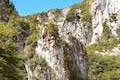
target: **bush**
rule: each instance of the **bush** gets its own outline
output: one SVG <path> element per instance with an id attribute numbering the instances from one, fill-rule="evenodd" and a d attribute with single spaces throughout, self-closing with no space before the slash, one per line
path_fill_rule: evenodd
<path id="1" fill-rule="evenodd" d="M 49 33 L 56 38 L 60 37 L 59 36 L 58 29 L 57 25 L 53 24 L 55 23 L 49 22 L 47 26 Z"/>
<path id="2" fill-rule="evenodd" d="M 32 34 L 27 37 L 27 43 L 30 44 L 34 45 L 37 41 L 37 37 L 35 33 Z"/>
<path id="3" fill-rule="evenodd" d="M 102 73 L 99 75 L 98 76 L 99 79 L 104 80 L 119 80 L 120 78 L 120 70 L 112 70 L 114 71 L 110 71 L 103 73 Z"/>
<path id="4" fill-rule="evenodd" d="M 99 54 L 92 54 L 90 55 L 89 56 L 89 61 L 88 59 L 89 63 L 89 79 L 91 80 L 95 80 L 93 79 L 98 80 L 116 80 L 120 79 L 120 56 L 103 56 Z"/>
<path id="5" fill-rule="evenodd" d="M 28 43 L 29 44 L 33 45 L 33 46 L 37 43 L 38 33 L 39 33 L 37 27 L 36 28 L 37 24 L 36 16 L 29 16 L 27 17 L 26 18 L 26 19 L 30 27 L 29 35 L 26 40 Z"/>
<path id="6" fill-rule="evenodd" d="M 66 16 L 66 20 L 69 22 L 71 22 L 76 18 L 77 14 L 75 12 L 71 12 Z"/>
<path id="7" fill-rule="evenodd" d="M 103 33 L 102 38 L 104 38 L 106 40 L 112 37 L 112 33 L 108 25 L 107 24 L 107 19 L 103 24 Z"/>
<path id="8" fill-rule="evenodd" d="M 44 59 L 46 58 L 40 57 L 38 61 L 38 63 L 41 67 L 45 67 L 47 64 L 46 60 Z"/>
<path id="9" fill-rule="evenodd" d="M 62 16 L 62 14 L 61 9 L 55 9 L 53 13 L 56 17 Z"/>
<path id="10" fill-rule="evenodd" d="M 11 37 L 15 36 L 19 34 L 18 32 L 12 24 L 6 24 L 0 23 L 0 36 Z"/>
<path id="11" fill-rule="evenodd" d="M 23 80 L 24 73 L 23 69 L 24 71 L 23 66 L 20 65 L 20 59 L 16 57 L 12 50 L 4 49 L 0 48 L 0 79 L 3 80 Z"/>
<path id="12" fill-rule="evenodd" d="M 72 21 L 79 16 L 80 17 L 82 21 L 87 21 L 85 22 L 93 23 L 91 21 L 92 19 L 91 18 L 90 9 L 91 5 L 91 1 L 89 0 L 85 0 L 81 3 L 80 3 L 73 5 L 66 18 L 67 21 Z M 79 14 L 76 13 L 76 10 L 79 9 L 81 10 L 81 13 Z"/>
<path id="13" fill-rule="evenodd" d="M 103 40 L 105 41 L 99 40 L 101 41 L 97 42 L 96 43 L 89 46 L 87 48 L 88 53 L 91 53 L 89 54 L 94 53 L 97 51 L 102 52 L 113 49 L 115 47 L 120 43 L 120 39 L 116 38 L 112 38 L 109 40 Z"/>
<path id="14" fill-rule="evenodd" d="M 120 26 L 116 31 L 118 35 L 119 39 L 120 37 Z"/>
<path id="15" fill-rule="evenodd" d="M 18 20 L 15 19 L 14 21 L 11 20 L 7 23 L 0 23 L 0 79 L 5 80 L 23 80 L 23 76 L 25 76 L 23 65 L 21 62 L 23 61 L 19 58 L 18 59 L 18 55 L 17 57 L 18 53 L 22 52 L 21 48 L 23 48 L 24 44 L 25 37 L 26 32 L 25 31 L 29 30 L 28 27 L 29 29 L 29 25 L 25 22 L 21 20 L 23 19 L 18 18 Z M 18 42 L 16 39 L 13 38 L 18 38 L 19 40 L 21 36 L 20 35 L 24 36 L 24 37 L 21 38 L 24 38 L 23 40 Z"/>

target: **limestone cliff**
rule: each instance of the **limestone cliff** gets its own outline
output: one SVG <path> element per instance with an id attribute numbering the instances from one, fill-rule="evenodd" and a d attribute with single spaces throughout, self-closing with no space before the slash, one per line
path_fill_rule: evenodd
<path id="1" fill-rule="evenodd" d="M 116 29 L 120 27 L 120 4 L 119 6 L 120 1 L 118 0 L 93 0 L 92 3 L 91 14 L 92 12 L 92 25 L 93 31 L 92 42 L 90 43 L 95 43 L 98 38 L 102 35 L 103 31 L 103 24 L 107 19 L 107 24 L 109 27 L 111 31 L 113 36 L 117 36 Z"/>
<path id="2" fill-rule="evenodd" d="M 102 54 L 119 55 L 119 50 L 120 52 L 119 48 L 118 50 L 120 42 L 119 41 L 119 37 L 120 35 L 118 34 L 120 26 L 120 4 L 119 6 L 120 1 L 118 0 L 93 0 L 92 3 L 91 9 L 92 19 L 92 27 L 93 33 L 92 37 L 91 44 L 95 44 L 97 42 L 102 42 L 102 41 L 106 43 L 107 43 L 110 45 L 107 47 L 111 46 L 111 48 L 107 50 L 104 49 L 102 53 Z M 109 44 L 109 40 L 111 41 L 110 44 Z M 107 44 L 102 43 L 102 44 L 107 45 Z M 118 43 L 114 45 L 113 43 Z M 116 40 L 116 42 L 114 41 L 111 40 Z M 115 50 L 116 48 L 116 52 Z"/>
<path id="3" fill-rule="evenodd" d="M 72 71 L 76 70 L 76 67 L 78 71 L 76 71 L 77 73 L 78 74 L 73 76 L 78 80 L 82 78 L 84 79 L 82 80 L 86 80 L 88 79 L 87 64 L 86 52 L 84 50 L 82 43 L 81 43 L 75 38 L 71 38 L 74 36 L 67 35 L 69 39 L 67 40 L 70 42 L 64 42 L 63 44 L 59 36 L 58 32 L 54 33 L 52 33 L 56 30 L 52 31 L 50 29 L 55 25 L 52 25 L 52 23 L 45 26 L 40 27 L 42 30 L 41 36 L 38 40 L 37 42 L 37 46 L 35 52 L 36 58 L 38 58 L 36 62 L 39 63 L 39 60 L 44 59 L 45 59 L 45 61 L 46 65 L 42 66 L 39 64 L 34 64 L 32 65 L 29 61 L 29 60 L 25 62 L 25 66 L 28 74 L 28 79 L 31 80 L 41 80 L 39 79 L 46 80 L 71 80 L 72 76 L 76 73 L 72 73 Z M 71 67 L 73 67 L 73 69 L 68 69 Z M 72 59 L 73 63 L 70 62 Z M 33 69 L 30 67 L 34 66 Z M 50 28 L 46 28 L 50 26 Z"/>
<path id="4" fill-rule="evenodd" d="M 88 53 L 90 52 L 89 47 L 92 51 L 91 46 L 95 46 L 93 45 L 96 44 L 99 46 L 98 42 L 100 40 L 102 44 L 107 42 L 103 41 L 112 40 L 116 39 L 118 40 L 114 46 L 112 44 L 112 48 L 110 46 L 110 49 L 112 49 L 116 47 L 118 51 L 116 53 L 108 50 L 106 51 L 104 47 L 103 52 L 101 53 L 96 49 L 95 53 L 104 54 L 111 53 L 107 55 L 113 54 L 116 55 L 120 54 L 117 45 L 120 44 L 117 32 L 118 27 L 119 29 L 120 21 L 120 5 L 119 7 L 120 1 L 118 0 L 85 0 L 84 2 L 76 6 L 75 5 L 71 7 L 63 9 L 64 10 L 52 10 L 42 14 L 37 15 L 37 19 L 38 23 L 37 28 L 38 26 L 39 35 L 37 43 L 37 47 L 35 49 L 35 55 L 38 61 L 42 58 L 42 59 L 46 59 L 45 60 L 46 65 L 44 65 L 44 68 L 37 64 L 30 64 L 29 60 L 25 62 L 25 66 L 28 74 L 28 80 L 88 80 L 88 65 L 87 61 L 88 57 L 87 56 L 87 52 L 85 49 L 86 46 L 88 49 Z M 110 34 L 104 30 L 107 28 L 104 26 L 108 26 L 107 29 L 111 34 L 108 37 L 107 33 Z M 54 27 L 53 26 L 57 26 L 57 29 Z M 115 38 L 111 38 L 111 37 L 111 36 Z M 105 31 L 106 33 L 103 32 Z M 32 68 L 33 65 L 33 70 Z"/>
<path id="5" fill-rule="evenodd" d="M 23 79 L 24 80 L 119 80 L 120 78 L 120 61 L 119 63 L 120 57 L 120 5 L 120 0 L 85 0 L 82 2 L 69 7 L 63 9 L 59 9 L 51 10 L 50 11 L 24 17 L 14 17 L 14 19 L 10 19 L 10 15 L 8 11 L 8 9 L 10 6 L 9 0 L 0 0 L 0 44 L 1 52 L 5 49 L 7 49 L 12 53 L 16 53 L 14 54 L 21 58 L 20 59 L 22 67 L 21 69 L 25 70 L 24 74 L 20 73 L 17 75 L 21 74 L 25 77 L 17 79 L 19 80 Z M 12 78 L 10 79 L 11 75 L 6 78 L 6 76 L 3 76 L 2 80 L 7 80 L 12 80 Z M 1 62 L 5 59 L 3 59 L 3 55 L 0 54 L 0 60 Z M 7 61 L 9 61 L 10 56 L 6 56 L 9 57 Z M 3 22 L 9 22 L 7 23 L 1 23 Z M 0 72 L 0 78 L 2 74 Z M 2 64 L 4 65 L 5 60 Z M 19 68 L 17 67 L 16 71 Z M 15 75 L 12 75 L 13 78 L 14 76 Z M 16 66 L 16 64 L 13 65 Z M 4 25 L 5 27 L 2 26 Z M 17 78 L 16 76 L 15 79 Z"/>

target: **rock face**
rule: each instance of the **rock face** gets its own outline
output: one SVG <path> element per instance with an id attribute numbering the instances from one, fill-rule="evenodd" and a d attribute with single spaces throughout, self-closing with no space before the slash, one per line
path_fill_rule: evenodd
<path id="1" fill-rule="evenodd" d="M 63 48 L 59 46 L 58 42 L 55 38 L 55 37 L 50 34 L 45 28 L 43 31 L 42 38 L 44 35 L 44 38 L 40 39 L 38 42 L 38 47 L 36 49 L 36 54 L 40 57 L 46 58 L 44 59 L 46 60 L 48 67 L 49 65 L 50 69 L 49 73 L 47 73 L 49 77 L 45 77 L 47 78 L 44 80 L 52 80 L 50 79 L 55 80 L 68 80 L 68 77 L 66 73 L 67 73 L 64 66 L 64 53 Z"/>
<path id="2" fill-rule="evenodd" d="M 80 77 L 80 75 L 79 75 L 80 73 L 82 78 L 81 79 L 84 80 L 88 80 L 88 71 L 87 60 L 87 56 L 85 55 L 87 55 L 84 47 L 82 43 L 80 42 L 79 41 L 79 40 L 74 37 L 70 34 L 68 36 L 68 41 L 67 39 L 68 43 L 67 41 L 67 46 L 65 46 L 64 52 L 65 50 L 65 55 L 69 55 L 70 56 L 71 54 L 71 58 L 74 62 L 75 60 L 76 65 L 73 64 L 73 66 L 76 66 L 78 71 L 81 71 L 77 73 L 77 70 L 76 73 L 76 77 L 75 75 L 76 79 L 75 77 L 76 80 L 80 80 L 79 76 Z M 66 63 L 68 62 L 66 61 L 65 61 Z M 75 73 L 71 74 L 72 75 Z M 69 64 L 68 65 L 69 67 Z"/>
<path id="3" fill-rule="evenodd" d="M 71 8 L 65 8 L 65 9 L 57 11 L 50 11 L 47 13 L 47 17 L 39 16 L 38 16 L 37 20 L 38 18 L 39 23 L 42 23 L 44 20 L 44 23 L 47 23 L 48 21 L 52 21 L 58 26 L 59 30 L 58 33 L 59 31 L 59 36 L 65 38 L 66 38 L 68 33 L 71 33 L 73 36 L 74 37 L 76 38 L 84 44 L 85 44 L 85 45 L 90 43 L 91 42 L 91 38 L 93 34 L 92 27 L 91 28 L 91 23 L 80 20 L 82 19 L 77 18 L 77 17 L 72 20 L 74 21 L 67 21 L 66 18 Z M 75 12 L 78 14 L 80 14 L 80 10 L 79 12 L 80 9 L 77 9 Z M 41 24 L 38 25 L 41 26 Z"/>
<path id="4" fill-rule="evenodd" d="M 76 38 L 75 41 L 73 37 L 68 35 L 68 38 L 72 38 L 67 40 L 67 41 L 70 40 L 68 44 L 67 42 L 65 45 L 65 47 L 60 46 L 59 41 L 59 39 L 51 35 L 51 33 L 49 33 L 48 29 L 44 28 L 43 28 L 42 32 L 42 36 L 41 37 L 38 41 L 38 43 L 35 51 L 36 58 L 38 58 L 37 62 L 39 63 L 39 58 L 41 61 L 41 57 L 43 59 L 45 59 L 46 63 L 47 64 L 43 66 L 39 64 L 31 64 L 31 62 L 29 60 L 25 62 L 25 67 L 28 74 L 28 80 L 71 80 L 72 77 L 73 79 L 73 74 L 76 79 L 76 80 L 80 80 L 82 78 L 83 80 L 87 80 L 88 79 L 87 64 L 87 59 L 83 47 L 82 43 L 80 43 Z M 71 72 L 75 70 L 77 71 L 74 73 Z M 70 61 L 70 60 L 74 61 L 72 64 Z M 70 58 L 70 59 L 66 57 L 67 56 L 71 57 Z M 72 67 L 73 66 L 73 69 L 68 69 Z M 72 66 L 70 66 L 71 64 Z"/>
<path id="5" fill-rule="evenodd" d="M 0 21 L 4 21 L 7 22 L 9 18 L 8 13 L 9 0 L 0 0 Z"/>
<path id="6" fill-rule="evenodd" d="M 98 39 L 100 39 L 103 33 L 103 31 L 104 23 L 107 22 L 107 24 L 114 37 L 118 36 L 118 33 L 117 35 L 116 31 L 119 27 L 120 23 L 120 0 L 92 0 L 91 7 L 91 11 L 90 11 L 92 16 L 91 23 L 89 22 L 83 21 L 80 16 L 74 17 L 75 18 L 71 21 L 67 21 L 66 18 L 71 8 L 66 8 L 62 10 L 53 10 L 41 15 L 38 15 L 37 17 L 39 32 L 40 37 L 38 39 L 37 43 L 37 47 L 35 48 L 35 52 L 34 54 L 35 58 L 35 62 L 33 63 L 28 59 L 25 63 L 25 67 L 28 74 L 28 80 L 88 80 L 88 74 L 87 57 L 87 53 L 84 47 L 92 44 L 96 43 Z M 49 31 L 48 26 L 47 27 L 49 21 L 50 21 L 57 26 L 58 30 L 57 29 L 58 34 L 56 39 L 56 33 L 54 37 Z M 81 14 L 81 9 L 77 9 L 74 11 L 78 14 Z M 116 47 L 115 49 L 111 50 L 114 51 L 117 49 L 118 54 L 119 53 L 120 49 Z M 41 58 L 44 63 L 45 64 L 40 64 L 42 63 L 38 61 L 40 60 L 41 62 Z M 62 45 L 60 45 L 61 43 L 61 39 L 63 39 Z M 51 32 L 56 32 L 56 30 L 55 30 Z"/>
<path id="7" fill-rule="evenodd" d="M 91 44 L 95 43 L 98 38 L 102 35 L 103 31 L 103 24 L 105 21 L 106 20 L 107 20 L 107 24 L 108 24 L 111 31 L 113 35 L 113 36 L 117 36 L 116 31 L 117 28 L 119 28 L 120 22 L 120 7 L 119 3 L 120 5 L 120 0 L 93 0 L 92 3 L 91 14 L 92 12 L 92 22 L 93 34 L 91 43 L 93 43 Z"/>
<path id="8" fill-rule="evenodd" d="M 89 30 L 87 26 L 86 25 L 90 25 L 86 23 L 85 27 L 83 27 L 84 24 L 77 19 L 76 18 L 74 22 L 67 22 L 65 19 L 65 14 L 67 15 L 69 9 L 67 9 L 66 13 L 63 12 L 65 11 L 61 11 L 60 10 L 59 15 L 55 15 L 53 11 L 48 12 L 47 16 L 44 17 L 46 18 L 40 18 L 44 16 L 38 16 L 38 18 L 37 18 L 39 23 L 38 26 L 42 32 L 42 33 L 40 32 L 41 37 L 39 38 L 37 42 L 37 46 L 35 52 L 35 56 L 36 54 L 37 58 L 41 58 L 41 57 L 45 59 L 47 65 L 45 66 L 44 67 L 43 71 L 41 71 L 41 66 L 37 64 L 34 64 L 34 68 L 32 71 L 31 65 L 29 61 L 25 63 L 27 74 L 28 72 L 28 80 L 71 80 L 75 78 L 77 80 L 84 79 L 82 80 L 87 80 L 88 78 L 87 61 L 87 56 L 83 45 L 81 45 L 89 42 L 88 37 Z M 56 25 L 58 28 L 58 34 L 59 38 L 57 38 L 50 33 L 49 34 L 49 29 L 47 29 L 49 20 L 53 22 L 53 24 L 58 24 Z M 65 41 L 64 40 L 64 44 L 61 45 L 60 38 L 63 37 Z M 69 62 L 72 60 L 73 63 Z M 69 56 L 71 58 L 66 58 Z M 41 22 L 45 21 L 44 22 L 44 23 Z M 89 34 L 90 36 L 92 35 L 90 34 Z M 79 31 L 80 29 L 80 33 Z M 72 69 L 70 69 L 71 67 Z M 81 43 L 82 42 L 84 43 Z M 73 65 L 73 68 L 72 67 Z"/>
<path id="9" fill-rule="evenodd" d="M 76 38 L 84 44 L 89 44 L 91 41 L 92 33 L 92 29 L 90 28 L 90 24 L 85 22 L 80 21 L 82 20 L 76 19 L 78 20 L 75 20 L 72 22 L 65 21 L 63 25 L 60 25 L 59 29 L 60 31 L 59 32 L 62 37 L 66 38 L 67 34 L 70 33 Z"/>

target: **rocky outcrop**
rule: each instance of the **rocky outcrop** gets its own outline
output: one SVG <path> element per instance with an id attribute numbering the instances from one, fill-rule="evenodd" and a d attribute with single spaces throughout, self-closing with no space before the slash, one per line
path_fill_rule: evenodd
<path id="1" fill-rule="evenodd" d="M 67 21 L 66 18 L 68 14 L 71 9 L 72 8 L 65 8 L 65 9 L 57 11 L 55 11 L 53 10 L 48 12 L 46 16 L 46 17 L 43 18 L 43 16 L 38 16 L 37 18 L 39 22 L 40 23 L 42 23 L 44 20 L 45 25 L 46 23 L 47 25 L 48 21 L 52 21 L 57 25 L 59 30 L 58 33 L 59 31 L 59 36 L 64 38 L 66 39 L 68 33 L 71 33 L 73 36 L 74 37 L 76 38 L 85 45 L 88 45 L 91 41 L 91 40 L 93 33 L 91 25 L 91 23 L 84 21 L 81 20 L 81 18 L 76 17 L 72 20 L 74 21 Z M 81 13 L 80 9 L 78 9 L 75 11 L 78 15 L 79 14 Z M 39 24 L 39 26 L 43 25 L 41 24 Z"/>
<path id="2" fill-rule="evenodd" d="M 48 66 L 51 68 L 51 73 L 50 71 L 48 75 L 51 77 L 47 80 L 51 80 L 51 79 L 54 80 L 68 80 L 68 77 L 66 73 L 67 73 L 64 67 L 64 52 L 62 47 L 58 45 L 60 44 L 59 43 L 57 39 L 49 33 L 47 29 L 44 29 L 43 32 L 42 36 L 43 38 L 38 41 L 38 47 L 36 49 L 36 54 L 40 57 L 46 58 L 45 59 L 46 61 Z M 46 80 L 48 79 L 44 79 Z"/>
<path id="3" fill-rule="evenodd" d="M 101 39 L 102 34 L 103 35 L 104 24 L 106 21 L 106 24 L 114 37 L 118 36 L 118 33 L 117 35 L 116 31 L 119 27 L 120 23 L 120 7 L 119 5 L 120 1 L 118 0 L 92 0 L 91 5 L 91 14 L 92 19 L 90 18 L 92 22 L 83 21 L 81 17 L 81 12 L 82 12 L 81 9 L 76 9 L 75 12 L 76 14 L 80 14 L 75 16 L 74 17 L 72 21 L 65 20 L 68 14 L 71 9 L 71 6 L 70 8 L 66 8 L 62 10 L 52 10 L 47 12 L 49 13 L 44 13 L 37 16 L 38 26 L 37 26 L 39 29 L 39 37 L 37 42 L 37 46 L 35 49 L 35 53 L 33 54 L 35 59 L 33 60 L 36 62 L 32 63 L 31 62 L 29 58 L 25 63 L 26 70 L 28 74 L 28 80 L 82 80 L 88 80 L 88 76 L 87 53 L 84 47 L 88 46 L 97 42 L 97 40 Z M 57 26 L 57 31 L 52 28 L 53 29 L 53 33 L 49 32 L 48 23 L 51 22 Z M 116 48 L 112 49 L 113 52 L 111 53 L 111 51 L 107 52 L 100 53 L 100 54 L 104 54 L 108 53 L 114 54 L 116 49 L 119 54 L 119 49 L 118 47 L 114 47 Z M 61 39 L 63 39 L 62 46 L 60 45 L 61 43 Z M 41 61 L 42 60 L 44 64 L 40 64 L 42 63 L 38 61 L 40 60 Z"/>
<path id="4" fill-rule="evenodd" d="M 70 80 L 74 79 L 79 80 L 81 79 L 86 80 L 88 79 L 87 60 L 86 53 L 83 45 L 79 41 L 78 39 L 74 38 L 73 37 L 71 33 L 71 37 L 69 34 L 66 34 L 66 38 L 64 42 L 65 43 L 61 45 L 59 34 L 57 35 L 59 36 L 52 34 L 54 33 L 49 32 L 48 26 L 47 26 L 43 25 L 45 26 L 39 26 L 39 28 L 41 28 L 40 34 L 41 36 L 38 41 L 37 44 L 37 46 L 35 50 L 35 55 L 34 53 L 36 59 L 35 60 L 34 64 L 31 64 L 31 62 L 29 58 L 28 61 L 25 61 L 25 66 L 28 76 L 28 80 Z M 40 62 L 38 61 L 42 59 L 44 59 L 46 64 L 46 65 L 43 66 L 39 64 Z M 67 56 L 71 57 L 69 58 L 65 57 Z M 72 59 L 73 63 L 70 62 Z M 37 63 L 36 65 L 35 63 L 36 61 Z M 29 54 L 29 51 L 28 52 Z"/>
<path id="5" fill-rule="evenodd" d="M 103 24 L 107 19 L 107 24 L 109 27 L 113 35 L 113 36 L 117 36 L 116 31 L 117 27 L 118 28 L 120 24 L 120 7 L 119 3 L 120 5 L 120 0 L 93 0 L 92 3 L 91 14 L 92 12 L 92 22 L 93 34 L 91 44 L 92 42 L 92 44 L 96 42 L 97 39 L 99 39 L 103 32 Z"/>
<path id="6" fill-rule="evenodd" d="M 73 69 L 75 72 L 76 68 L 75 70 L 74 67 L 77 68 L 76 75 L 77 76 L 74 76 L 76 80 L 82 80 L 80 79 L 84 80 L 88 80 L 88 73 L 87 58 L 87 54 L 83 45 L 80 41 L 79 43 L 79 40 L 72 36 L 72 34 L 68 34 L 67 43 L 67 44 L 64 49 L 65 53 L 65 55 L 70 57 L 72 59 L 73 63 L 74 64 L 71 63 L 72 66 L 69 66 L 69 61 L 68 63 L 69 59 L 65 61 L 67 63 L 68 62 L 67 66 L 70 68 L 72 68 L 73 65 Z M 71 74 L 72 77 L 75 73 L 72 73 L 74 74 Z M 71 71 L 71 70 L 72 69 L 68 70 Z M 74 63 L 75 61 L 75 65 Z"/>
<path id="7" fill-rule="evenodd" d="M 33 70 L 31 70 L 31 66 L 30 65 L 32 64 L 28 63 L 30 62 L 26 63 L 26 66 L 25 64 L 28 75 L 28 80 L 69 80 L 68 77 L 66 69 L 65 71 L 64 62 L 64 54 L 63 47 L 60 46 L 57 39 L 53 36 L 51 35 L 53 34 L 49 33 L 48 29 L 44 28 L 43 28 L 42 32 L 42 36 L 41 37 L 38 41 L 38 44 L 35 51 L 36 51 L 35 53 L 38 59 L 38 64 L 34 64 L 33 66 L 35 66 Z M 40 65 L 39 59 L 40 60 L 41 60 L 44 59 L 46 64 L 47 65 L 44 65 L 42 68 L 42 65 Z M 42 62 L 41 64 L 45 64 L 43 62 Z"/>

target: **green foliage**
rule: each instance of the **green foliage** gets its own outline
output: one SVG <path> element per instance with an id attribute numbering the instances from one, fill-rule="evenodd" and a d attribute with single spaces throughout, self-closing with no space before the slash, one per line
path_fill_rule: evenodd
<path id="1" fill-rule="evenodd" d="M 80 9 L 80 7 L 81 3 L 76 3 L 78 4 L 73 5 L 68 14 L 66 17 L 66 20 L 70 22 L 74 20 L 76 18 L 78 18 L 76 17 L 80 15 L 76 13 L 76 9 Z"/>
<path id="2" fill-rule="evenodd" d="M 37 38 L 36 33 L 33 33 L 27 37 L 27 43 L 30 44 L 35 45 L 36 41 L 37 43 Z"/>
<path id="3" fill-rule="evenodd" d="M 99 79 L 104 80 L 119 80 L 120 78 L 120 70 L 112 70 L 114 71 L 110 71 L 103 73 L 102 73 L 99 75 L 98 76 Z"/>
<path id="4" fill-rule="evenodd" d="M 60 38 L 59 40 L 59 44 L 61 47 L 65 47 L 66 42 L 65 42 L 63 38 Z"/>
<path id="5" fill-rule="evenodd" d="M 25 60 L 30 59 L 34 57 L 35 51 L 34 47 L 31 45 L 29 45 L 25 47 L 23 52 L 22 50 L 17 56 L 18 57 L 23 60 Z"/>
<path id="6" fill-rule="evenodd" d="M 16 25 L 17 25 L 22 29 L 20 30 L 24 32 L 30 29 L 30 27 L 29 23 L 25 22 L 22 18 L 21 20 L 16 21 Z"/>
<path id="7" fill-rule="evenodd" d="M 80 15 L 83 15 L 81 16 L 83 21 L 90 22 L 91 24 L 91 19 L 92 21 L 90 12 L 91 4 L 91 0 L 84 0 L 82 4 L 81 2 L 80 8 L 82 11 Z"/>
<path id="8" fill-rule="evenodd" d="M 47 64 L 46 60 L 44 59 L 46 58 L 40 57 L 37 63 L 42 67 L 45 67 Z"/>
<path id="9" fill-rule="evenodd" d="M 47 13 L 45 12 L 43 12 L 41 13 L 35 15 L 47 16 Z"/>
<path id="10" fill-rule="evenodd" d="M 8 13 L 10 16 L 13 15 L 17 15 L 15 7 L 13 3 L 11 1 L 8 8 Z"/>
<path id="11" fill-rule="evenodd" d="M 120 56 L 103 56 L 99 54 L 92 54 L 90 55 L 89 56 L 89 61 L 88 59 L 89 63 L 89 79 L 91 80 L 95 80 L 93 79 L 98 80 L 116 80 L 120 79 Z"/>
<path id="12" fill-rule="evenodd" d="M 119 29 L 117 29 L 118 37 L 113 37 L 110 29 L 109 28 L 108 24 L 107 26 L 107 22 L 106 20 L 103 24 L 103 33 L 100 39 L 98 39 L 98 41 L 96 43 L 89 46 L 87 48 L 88 53 L 95 53 L 97 51 L 101 52 L 113 49 L 115 47 L 119 44 L 120 44 L 119 31 Z"/>
<path id="13" fill-rule="evenodd" d="M 49 22 L 47 26 L 49 33 L 56 38 L 60 37 L 59 36 L 58 29 L 57 25 L 53 24 L 55 23 Z"/>
<path id="14" fill-rule="evenodd" d="M 55 9 L 54 13 L 56 17 L 58 16 L 62 16 L 62 14 L 61 9 Z"/>
<path id="15" fill-rule="evenodd" d="M 39 33 L 37 27 L 36 28 L 38 21 L 37 23 L 36 16 L 29 16 L 26 18 L 28 23 L 30 27 L 30 32 L 29 37 L 28 35 L 26 42 L 27 40 L 28 44 L 35 45 L 37 41 L 38 33 Z"/>
<path id="16" fill-rule="evenodd" d="M 94 44 L 87 47 L 87 51 L 89 54 L 89 79 L 91 80 L 95 79 L 96 80 L 116 80 L 120 79 L 120 66 L 119 66 L 120 64 L 119 59 L 120 61 L 120 56 L 103 56 L 99 54 L 95 54 L 96 51 L 101 52 L 105 52 L 112 49 L 118 45 L 119 43 L 120 45 L 119 30 L 118 28 L 117 31 L 118 37 L 113 37 L 110 29 L 109 28 L 108 24 L 107 26 L 107 22 L 106 20 L 103 24 L 103 33 L 100 39 Z"/>
<path id="17" fill-rule="evenodd" d="M 21 66 L 21 69 L 20 67 L 20 59 L 15 56 L 15 54 L 13 54 L 12 50 L 10 51 L 9 49 L 9 51 L 6 49 L 4 49 L 0 48 L 0 79 L 3 80 L 22 80 L 23 79 L 23 75 L 22 76 L 21 73 L 24 74 L 22 72 L 22 70 L 19 70 L 24 68 Z"/>
<path id="18" fill-rule="evenodd" d="M 78 3 L 74 5 L 73 5 L 66 18 L 67 21 L 72 21 L 77 17 L 79 16 L 83 22 L 84 21 L 91 23 L 91 17 L 90 10 L 91 4 L 90 0 L 85 0 L 81 3 Z M 81 13 L 79 14 L 76 13 L 76 10 L 79 9 L 81 10 Z"/>
<path id="19" fill-rule="evenodd" d="M 116 31 L 118 35 L 119 39 L 120 37 L 120 26 Z"/>
<path id="20" fill-rule="evenodd" d="M 15 19 L 15 21 L 11 20 L 7 23 L 0 23 L 0 35 L 1 39 L 0 40 L 9 40 L 20 41 L 25 40 L 25 38 L 29 35 L 30 29 L 30 27 L 28 23 L 23 20 L 25 19 L 17 18 L 19 19 Z"/>
<path id="21" fill-rule="evenodd" d="M 16 49 L 18 46 L 13 40 L 13 37 L 18 35 L 19 34 L 19 30 L 18 32 L 17 30 L 12 24 L 8 23 L 9 24 L 0 23 L 0 48 L 10 50 Z"/>
<path id="22" fill-rule="evenodd" d="M 115 47 L 119 44 L 120 44 L 120 39 L 116 38 L 111 38 L 110 40 L 106 40 L 102 41 L 102 40 L 94 44 L 87 47 L 88 54 L 89 53 L 95 53 L 97 51 L 101 52 L 113 49 Z"/>
<path id="23" fill-rule="evenodd" d="M 16 28 L 11 25 L 13 24 L 8 24 L 8 25 L 1 23 L 0 24 L 0 36 L 11 37 L 16 36 L 18 33 L 16 29 L 14 29 Z"/>
<path id="24" fill-rule="evenodd" d="M 20 36 L 21 35 L 25 36 L 22 38 L 28 37 L 24 35 L 28 34 L 25 32 L 30 29 L 28 29 L 29 27 L 29 25 L 25 22 L 20 19 L 19 20 L 11 21 L 10 21 L 7 23 L 0 23 L 0 79 L 3 80 L 23 80 L 23 76 L 25 76 L 24 70 L 23 67 L 22 60 L 17 57 L 16 57 L 19 52 L 19 49 L 23 46 L 20 44 L 24 43 L 20 41 L 18 43 L 17 40 L 19 40 Z M 22 41 L 25 40 L 24 38 Z M 18 38 L 16 39 L 13 38 Z"/>
<path id="25" fill-rule="evenodd" d="M 66 20 L 70 22 L 71 22 L 76 18 L 77 14 L 75 12 L 71 12 L 67 15 Z"/>
<path id="26" fill-rule="evenodd" d="M 107 19 L 103 24 L 103 33 L 102 37 L 103 35 L 102 39 L 103 38 L 106 40 L 112 37 L 112 34 L 110 29 L 108 25 L 107 24 Z"/>

